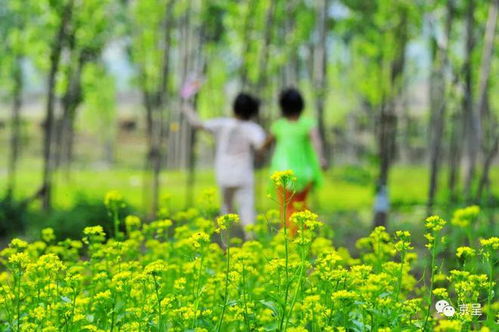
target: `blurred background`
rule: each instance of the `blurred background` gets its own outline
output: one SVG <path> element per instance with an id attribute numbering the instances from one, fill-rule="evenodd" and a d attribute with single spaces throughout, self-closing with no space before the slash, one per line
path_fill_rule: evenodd
<path id="1" fill-rule="evenodd" d="M 0 0 L 0 239 L 15 234 L 37 234 L 42 227 L 53 226 L 59 236 L 78 237 L 84 226 L 109 222 L 101 200 L 108 190 L 118 189 L 128 201 L 128 211 L 151 219 L 164 202 L 177 211 L 194 205 L 205 190 L 216 187 L 212 170 L 214 143 L 211 135 L 193 132 L 180 112 L 183 100 L 179 97 L 183 83 L 194 78 L 202 78 L 203 84 L 193 103 L 203 119 L 230 115 L 232 98 L 241 90 L 253 93 L 263 100 L 259 122 L 266 129 L 279 115 L 276 98 L 282 87 L 297 86 L 306 97 L 306 114 L 316 117 L 331 166 L 326 175 L 326 185 L 312 196 L 311 206 L 330 224 L 340 243 L 367 233 L 373 224 L 375 200 L 389 200 L 381 212 L 387 227 L 406 228 L 422 234 L 422 219 L 433 212 L 449 216 L 454 208 L 478 204 L 484 212 L 483 233 L 496 232 L 495 220 L 499 215 L 499 169 L 497 158 L 499 139 L 499 56 L 497 32 L 498 0 L 61 0 Z M 258 163 L 257 204 L 260 212 L 276 204 L 265 196 L 269 190 L 267 159 Z"/>

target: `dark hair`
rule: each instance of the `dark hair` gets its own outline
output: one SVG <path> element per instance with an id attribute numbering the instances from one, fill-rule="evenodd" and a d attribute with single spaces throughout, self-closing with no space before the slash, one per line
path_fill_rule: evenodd
<path id="1" fill-rule="evenodd" d="M 258 115 L 260 102 L 257 98 L 249 94 L 245 93 L 239 93 L 235 99 L 233 103 L 233 110 L 235 115 L 244 120 L 249 120 L 254 116 Z"/>
<path id="2" fill-rule="evenodd" d="M 294 116 L 299 116 L 302 112 L 304 108 L 304 100 L 301 94 L 297 89 L 293 88 L 287 88 L 282 90 L 279 97 L 279 104 L 281 108 L 282 115 L 285 117 Z"/>

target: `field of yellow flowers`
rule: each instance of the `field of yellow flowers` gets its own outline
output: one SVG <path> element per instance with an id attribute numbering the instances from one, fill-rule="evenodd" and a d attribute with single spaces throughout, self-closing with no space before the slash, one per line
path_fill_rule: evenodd
<path id="1" fill-rule="evenodd" d="M 124 201 L 118 192 L 110 192 L 105 201 L 115 226 L 111 234 L 105 234 L 102 226 L 86 227 L 81 240 L 57 240 L 52 229 L 43 229 L 40 241 L 28 243 L 20 239 L 13 239 L 7 248 L 0 252 L 0 330 L 7 331 L 497 331 L 497 313 L 499 305 L 494 298 L 496 288 L 494 276 L 499 238 L 493 237 L 474 240 L 472 226 L 480 208 L 471 207 L 456 211 L 450 223 L 437 216 L 426 218 L 426 248 L 416 254 L 409 231 L 400 231 L 390 234 L 382 227 L 377 228 L 367 237 L 359 239 L 355 245 L 361 254 L 354 258 L 345 248 L 335 247 L 330 239 L 322 236 L 323 225 L 318 216 L 309 211 L 296 212 L 292 217 L 299 229 L 297 235 L 291 239 L 282 221 L 284 208 L 261 215 L 251 230 L 255 240 L 243 241 L 231 235 L 230 228 L 239 221 L 237 215 L 216 216 L 217 211 L 212 194 L 207 192 L 196 208 L 171 214 L 166 207 L 161 210 L 159 220 L 144 224 L 137 216 L 129 216 L 122 220 L 117 215 Z M 451 269 L 445 263 L 451 242 L 460 234 L 469 235 L 469 246 L 457 248 L 452 254 L 459 266 Z M 448 317 L 449 311 L 436 310 L 435 303 L 444 299 L 456 312 Z M 427 260 L 427 268 L 421 273 L 413 271 L 416 260 Z M 274 179 L 277 184 L 288 181 L 284 175 Z M 473 303 L 473 310 L 462 310 Z M 474 305 L 479 303 L 481 312 Z"/>

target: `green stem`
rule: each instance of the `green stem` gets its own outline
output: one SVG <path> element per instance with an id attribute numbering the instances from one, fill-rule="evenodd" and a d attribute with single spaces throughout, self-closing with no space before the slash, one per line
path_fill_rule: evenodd
<path id="1" fill-rule="evenodd" d="M 66 329 L 64 330 L 68 331 L 69 327 L 69 322 L 72 326 L 74 322 L 74 317 L 76 305 L 76 298 L 78 294 L 78 293 L 76 289 L 73 289 L 74 294 L 73 296 L 72 305 L 71 314 L 71 318 L 66 326 Z"/>
<path id="2" fill-rule="evenodd" d="M 489 274 L 489 284 L 488 288 L 487 305 L 487 320 L 488 324 L 492 324 L 493 315 L 493 311 L 491 309 L 492 296 L 493 290 L 492 291 L 494 281 L 493 276 L 493 265 L 494 265 L 491 258 L 489 257 L 488 256 Z"/>
<path id="3" fill-rule="evenodd" d="M 432 290 L 433 292 L 434 274 L 434 268 L 436 252 L 436 248 L 437 242 L 438 240 L 436 234 L 433 242 L 432 251 L 430 277 L 429 299 L 429 303 L 427 309 L 424 325 L 423 327 L 423 331 L 427 331 L 427 326 L 429 319 L 432 304 L 433 300 L 433 295 Z"/>
<path id="4" fill-rule="evenodd" d="M 114 294 L 113 296 L 113 300 L 111 312 L 111 324 L 110 331 L 112 332 L 114 330 L 115 320 L 115 314 L 116 298 Z"/>
<path id="5" fill-rule="evenodd" d="M 116 239 L 120 239 L 121 237 L 119 233 L 119 226 L 120 222 L 117 209 L 113 209 L 113 213 L 114 229 L 114 235 Z"/>
<path id="6" fill-rule="evenodd" d="M 251 331 L 251 327 L 248 318 L 248 312 L 247 301 L 246 284 L 246 280 L 245 265 L 243 261 L 242 268 L 242 279 L 243 285 L 242 289 L 243 293 L 244 311 L 244 317 L 247 330 L 247 331 Z"/>
<path id="7" fill-rule="evenodd" d="M 399 303 L 398 300 L 401 290 L 403 275 L 403 269 L 405 257 L 405 251 L 406 250 L 402 249 L 401 254 L 401 263 L 399 271 L 398 279 L 397 283 L 397 287 L 396 292 L 394 296 L 394 301 L 395 303 Z M 395 317 L 397 317 L 397 322 L 401 321 L 398 319 L 399 315 L 400 307 L 397 307 Z"/>
<path id="8" fill-rule="evenodd" d="M 20 292 L 21 282 L 21 277 L 22 273 L 21 272 L 18 274 L 17 281 L 16 299 L 17 298 L 16 308 L 17 322 L 16 320 L 17 330 L 18 332 L 21 331 L 20 328 L 20 296 L 21 290 Z"/>
<path id="9" fill-rule="evenodd" d="M 395 295 L 394 300 L 397 301 L 401 290 L 403 274 L 403 269 L 405 257 L 405 251 L 402 251 L 401 254 L 401 263 L 399 271 L 398 281 L 396 294 Z"/>
<path id="10" fill-rule="evenodd" d="M 153 273 L 153 277 L 155 288 L 155 292 L 157 300 L 158 306 L 158 326 L 161 331 L 162 328 L 162 314 L 161 301 L 159 293 L 159 289 L 157 279 L 156 281 L 156 277 Z"/>
<path id="11" fill-rule="evenodd" d="M 145 311 L 146 295 L 147 293 L 145 280 L 142 283 L 142 304 L 140 313 L 141 315 L 139 322 L 139 330 L 142 331 L 142 324 L 145 319 L 144 315 Z"/>
<path id="12" fill-rule="evenodd" d="M 328 305 L 329 309 L 330 307 L 330 312 L 328 316 L 327 324 L 330 325 L 331 323 L 332 317 L 333 319 L 334 304 L 331 300 L 331 297 L 333 293 L 337 290 L 340 282 L 340 280 L 338 280 L 337 279 L 336 284 L 332 290 L 328 293 L 327 297 L 326 297 L 329 304 Z M 328 284 L 327 286 L 326 285 L 327 289 L 329 289 Z"/>
<path id="13" fill-rule="evenodd" d="M 282 197 L 281 218 L 284 226 L 285 254 L 285 281 L 286 279 L 285 291 L 283 307 L 283 312 L 280 323 L 279 328 L 280 331 L 283 331 L 283 327 L 285 319 L 287 315 L 287 304 L 289 293 L 289 268 L 288 264 L 289 264 L 288 242 L 286 213 L 287 209 L 286 190 L 286 183 L 283 183 Z"/>
<path id="14" fill-rule="evenodd" d="M 217 330 L 218 331 L 220 331 L 222 325 L 225 312 L 227 304 L 228 304 L 228 287 L 229 279 L 230 259 L 230 238 L 227 244 L 227 250 L 226 271 L 225 281 L 224 300 L 224 304 L 223 306 L 221 315 L 218 323 Z"/>
<path id="15" fill-rule="evenodd" d="M 290 313 L 292 314 L 294 306 L 295 305 L 298 294 L 298 293 L 301 289 L 302 284 L 303 272 L 305 264 L 305 249 L 303 248 L 301 255 L 301 259 L 300 266 L 298 283 L 294 293 L 289 312 Z M 304 244 L 305 242 L 304 235 L 304 231 L 303 222 L 300 226 L 301 230 L 300 235 L 301 239 L 301 243 Z M 286 318 L 284 326 L 284 331 L 286 331 L 289 320 L 289 314 Z"/>
<path id="16" fill-rule="evenodd" d="M 204 255 L 201 255 L 200 263 L 200 267 L 199 267 L 197 279 L 196 283 L 195 294 L 195 310 L 194 312 L 193 325 L 195 329 L 197 326 L 197 313 L 199 305 L 199 290 L 201 283 L 201 277 L 203 265 Z"/>

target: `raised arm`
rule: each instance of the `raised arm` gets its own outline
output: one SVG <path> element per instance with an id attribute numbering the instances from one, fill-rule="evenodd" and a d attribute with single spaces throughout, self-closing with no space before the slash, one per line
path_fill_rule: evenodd
<path id="1" fill-rule="evenodd" d="M 317 155 L 322 169 L 327 169 L 328 165 L 328 163 L 325 157 L 323 149 L 323 145 L 318 128 L 314 127 L 310 132 L 310 136 L 312 143 L 312 144 Z"/>
<path id="2" fill-rule="evenodd" d="M 205 129 L 204 123 L 203 122 L 193 108 L 189 102 L 185 102 L 181 108 L 182 112 L 186 117 L 188 121 L 191 126 L 197 129 Z"/>

